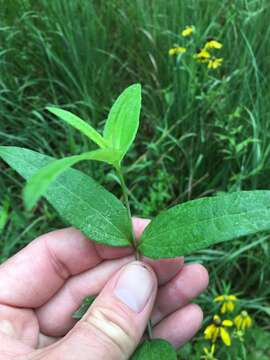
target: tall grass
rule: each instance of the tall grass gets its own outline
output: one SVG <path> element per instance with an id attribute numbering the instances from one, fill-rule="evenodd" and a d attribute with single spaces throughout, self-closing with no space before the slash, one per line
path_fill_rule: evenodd
<path id="1" fill-rule="evenodd" d="M 50 103 L 63 106 L 77 113 L 99 128 L 103 126 L 107 111 L 116 96 L 131 82 L 141 82 L 143 86 L 143 109 L 139 134 L 126 162 L 126 176 L 129 184 L 133 211 L 139 215 L 150 216 L 173 204 L 217 192 L 244 189 L 269 188 L 270 114 L 269 89 L 270 30 L 269 25 L 270 5 L 268 0 L 209 1 L 145 0 L 122 1 L 56 0 L 12 1 L 1 1 L 0 58 L 0 144 L 24 146 L 59 157 L 86 149 L 89 145 L 83 137 L 48 115 L 43 108 Z M 251 301 L 246 305 L 253 309 L 262 326 L 269 329 L 270 270 L 269 261 L 270 252 L 269 235 L 263 234 L 195 254 L 189 261 L 202 261 L 209 267 L 211 278 L 210 291 L 201 300 L 207 306 L 212 292 L 222 291 L 223 282 L 231 284 L 232 291 L 239 292 Z M 5 192 L 11 204 L 11 218 L 1 239 L 2 261 L 41 232 L 63 225 L 45 201 L 32 216 L 22 210 L 20 195 L 21 181 L 6 165 L 0 164 L 1 177 L 0 182 L 2 198 Z M 209 37 L 218 38 L 224 45 L 222 52 L 224 62 L 220 70 L 208 72 L 191 59 L 181 62 L 168 57 L 168 50 L 179 38 L 179 30 L 190 23 L 196 27 L 194 42 L 202 43 Z M 80 166 L 115 192 L 119 191 L 112 174 L 94 164 Z"/>

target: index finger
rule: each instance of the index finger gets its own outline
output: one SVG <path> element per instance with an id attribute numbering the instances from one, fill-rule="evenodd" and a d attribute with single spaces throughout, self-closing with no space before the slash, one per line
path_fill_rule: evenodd
<path id="1" fill-rule="evenodd" d="M 47 302 L 63 285 L 69 277 L 80 273 L 92 268 L 98 264 L 103 260 L 103 253 L 99 251 L 98 245 L 85 237 L 80 231 L 73 228 L 67 228 L 60 230 L 54 231 L 39 237 L 15 255 L 0 266 L 0 303 L 21 307 L 38 307 Z M 125 256 L 132 253 L 132 249 L 128 247 L 121 247 L 117 248 L 105 247 L 106 258 L 115 258 Z"/>

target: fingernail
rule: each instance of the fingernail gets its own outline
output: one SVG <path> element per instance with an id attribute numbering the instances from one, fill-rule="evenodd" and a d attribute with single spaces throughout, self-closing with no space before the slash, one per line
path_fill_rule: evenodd
<path id="1" fill-rule="evenodd" d="M 126 305 L 132 310 L 138 313 L 142 311 L 147 303 L 152 292 L 154 288 L 154 281 L 153 276 L 148 269 L 139 263 L 134 263 L 127 266 L 121 273 L 116 285 L 114 292 L 116 297 L 122 302 Z"/>

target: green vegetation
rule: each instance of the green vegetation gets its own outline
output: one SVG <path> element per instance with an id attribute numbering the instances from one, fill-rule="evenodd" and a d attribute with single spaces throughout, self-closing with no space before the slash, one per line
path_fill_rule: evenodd
<path id="1" fill-rule="evenodd" d="M 0 144 L 27 147 L 59 158 L 67 154 L 78 154 L 88 150 L 87 140 L 44 110 L 49 104 L 58 104 L 82 117 L 99 130 L 103 128 L 108 107 L 123 88 L 136 81 L 143 84 L 143 105 L 140 129 L 136 143 L 129 152 L 125 161 L 129 166 L 124 172 L 130 191 L 132 214 L 154 216 L 164 209 L 177 203 L 220 192 L 269 188 L 269 124 L 268 117 L 270 112 L 268 70 L 270 40 L 268 23 L 270 8 L 267 0 L 211 1 L 127 1 L 114 0 L 104 3 L 100 1 L 7 1 L 1 0 L 0 54 Z M 268 357 L 269 352 L 261 338 L 267 339 L 270 313 L 270 252 L 269 235 L 266 233 L 224 244 L 197 253 L 186 260 L 203 262 L 210 271 L 210 288 L 200 299 L 208 322 L 212 313 L 212 298 L 229 287 L 231 292 L 239 294 L 258 327 L 247 359 Z M 0 252 L 2 261 L 41 233 L 63 226 L 52 208 L 43 200 L 32 215 L 24 210 L 21 197 L 21 179 L 1 162 L 0 190 L 1 199 L 0 218 L 5 227 L 1 234 Z M 174 44 L 180 42 L 178 33 L 187 25 L 195 26 L 194 41 L 199 44 L 213 36 L 223 44 L 222 52 L 223 64 L 217 69 L 209 70 L 189 57 L 168 57 L 168 51 Z M 77 166 L 98 180 L 107 188 L 120 196 L 120 191 L 115 182 L 114 172 L 90 162 Z M 223 358 L 227 360 L 228 352 L 224 352 Z M 6 211 L 10 217 L 6 223 Z"/>

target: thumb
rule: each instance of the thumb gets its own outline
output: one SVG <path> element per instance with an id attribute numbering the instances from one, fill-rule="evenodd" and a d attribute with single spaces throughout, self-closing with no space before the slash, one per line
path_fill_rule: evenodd
<path id="1" fill-rule="evenodd" d="M 75 326 L 59 345 L 57 352 L 61 351 L 61 359 L 99 360 L 103 359 L 110 360 L 124 360 L 129 358 L 137 346 L 144 332 L 153 307 L 157 291 L 157 280 L 153 270 L 143 263 L 137 261 L 129 264 L 120 269 L 106 285 L 89 310 L 85 315 Z"/>

